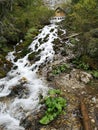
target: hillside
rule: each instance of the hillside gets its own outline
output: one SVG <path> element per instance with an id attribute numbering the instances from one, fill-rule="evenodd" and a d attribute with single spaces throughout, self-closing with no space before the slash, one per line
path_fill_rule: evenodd
<path id="1" fill-rule="evenodd" d="M 98 0 L 74 0 L 70 3 L 63 4 L 62 7 L 67 16 L 60 22 L 50 23 L 50 19 L 54 14 L 54 10 L 44 5 L 43 1 L 29 0 L 16 1 L 8 0 L 10 1 L 2 0 L 0 3 L 0 18 L 1 16 L 0 25 L 0 92 L 0 130 L 13 130 L 13 128 L 16 130 L 81 130 L 79 129 L 88 130 L 96 130 L 98 126 L 98 57 L 98 13 Z M 54 3 L 49 3 L 50 6 L 59 4 L 58 1 L 48 1 Z M 61 6 L 61 1 L 59 1 Z"/>

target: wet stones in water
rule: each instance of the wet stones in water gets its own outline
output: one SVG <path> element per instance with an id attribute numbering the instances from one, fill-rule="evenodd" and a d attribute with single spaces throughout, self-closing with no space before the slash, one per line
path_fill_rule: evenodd
<path id="1" fill-rule="evenodd" d="M 16 96 L 17 97 L 18 96 L 20 98 L 26 98 L 28 96 L 29 92 L 28 88 L 24 87 L 26 86 L 19 85 L 17 86 L 13 86 L 11 90 L 11 92 L 9 96 Z"/>
<path id="2" fill-rule="evenodd" d="M 34 60 L 34 62 L 39 61 L 40 60 L 40 56 L 36 56 Z"/>
<path id="3" fill-rule="evenodd" d="M 38 48 L 38 44 L 36 44 L 35 47 L 36 50 Z"/>
<path id="4" fill-rule="evenodd" d="M 30 54 L 28 58 L 30 60 L 28 61 L 33 61 L 34 62 L 40 60 L 40 56 L 39 55 L 41 51 L 39 48 L 38 52 L 34 52 Z"/>
<path id="5" fill-rule="evenodd" d="M 12 63 L 10 61 L 6 60 L 1 62 L 2 58 L 0 61 L 0 78 L 1 78 L 5 77 L 8 72 L 11 68 L 12 67 Z"/>
<path id="6" fill-rule="evenodd" d="M 51 29 L 50 32 L 53 32 L 54 30 L 55 29 Z"/>
<path id="7" fill-rule="evenodd" d="M 15 71 L 18 67 L 19 66 L 14 66 L 13 68 Z"/>
<path id="8" fill-rule="evenodd" d="M 30 114 L 23 119 L 21 119 L 20 124 L 22 126 L 26 129 L 24 130 L 39 130 L 40 125 L 39 122 L 39 115 L 35 115 L 35 116 L 32 114 Z"/>
<path id="9" fill-rule="evenodd" d="M 13 65 L 10 61 L 6 60 L 4 66 L 5 64 L 4 69 L 6 69 L 6 71 L 9 71 L 11 69 L 12 65 Z"/>
<path id="10" fill-rule="evenodd" d="M 48 40 L 49 34 L 44 38 L 44 42 L 47 42 Z"/>
<path id="11" fill-rule="evenodd" d="M 28 57 L 29 61 L 33 60 L 35 57 L 36 53 L 35 52 L 31 53 Z"/>
<path id="12" fill-rule="evenodd" d="M 0 92 L 4 89 L 4 85 L 3 85 L 1 86 L 0 87 Z"/>

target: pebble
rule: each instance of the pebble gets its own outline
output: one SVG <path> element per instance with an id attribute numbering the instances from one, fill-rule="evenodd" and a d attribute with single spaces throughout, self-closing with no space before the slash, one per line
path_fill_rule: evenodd
<path id="1" fill-rule="evenodd" d="M 93 119 L 90 120 L 92 121 L 90 122 L 95 123 L 95 120 Z"/>
<path id="2" fill-rule="evenodd" d="M 95 104 L 96 102 L 96 97 L 93 97 L 92 100 Z"/>
<path id="3" fill-rule="evenodd" d="M 46 130 L 46 128 L 42 128 L 39 130 Z"/>

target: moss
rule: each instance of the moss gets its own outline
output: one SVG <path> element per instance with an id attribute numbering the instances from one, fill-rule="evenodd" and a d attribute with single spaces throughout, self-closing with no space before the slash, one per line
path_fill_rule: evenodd
<path id="1" fill-rule="evenodd" d="M 28 58 L 30 60 L 28 61 L 34 60 L 36 53 L 37 52 L 34 52 L 30 54 Z"/>
<path id="2" fill-rule="evenodd" d="M 6 72 L 1 68 L 0 69 L 0 78 L 2 78 L 6 76 Z"/>
<path id="3" fill-rule="evenodd" d="M 23 44 L 18 44 L 20 45 L 16 46 L 16 52 L 21 51 L 23 48 Z"/>

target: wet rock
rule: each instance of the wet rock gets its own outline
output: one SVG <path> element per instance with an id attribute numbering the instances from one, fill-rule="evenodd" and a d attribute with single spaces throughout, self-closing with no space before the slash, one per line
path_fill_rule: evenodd
<path id="1" fill-rule="evenodd" d="M 33 119 L 32 115 L 28 115 L 30 116 L 23 118 L 25 119 L 21 119 L 20 124 L 22 126 L 26 129 L 33 129 L 32 124 Z"/>
<path id="2" fill-rule="evenodd" d="M 27 83 L 29 81 L 24 77 L 22 77 L 19 81 L 22 83 Z"/>
<path id="3" fill-rule="evenodd" d="M 9 96 L 18 96 L 20 98 L 27 98 L 27 97 L 29 93 L 29 91 L 27 87 L 20 85 L 16 85 L 18 86 L 14 86 L 11 88 L 11 92 Z"/>
<path id="4" fill-rule="evenodd" d="M 8 72 L 11 68 L 12 67 L 12 63 L 7 60 L 3 57 L 1 57 L 0 60 L 0 78 L 1 78 L 5 77 Z M 1 56 L 1 55 L 0 54 L 0 56 Z"/>
<path id="5" fill-rule="evenodd" d="M 4 68 L 0 68 L 0 78 L 2 78 L 6 76 L 6 72 L 2 69 Z"/>
<path id="6" fill-rule="evenodd" d="M 29 114 L 27 114 L 22 120 L 21 118 L 20 125 L 22 126 L 26 129 L 24 130 L 39 130 L 40 126 L 39 121 L 39 115 L 37 113 L 34 117 L 34 114 L 29 112 Z"/>

